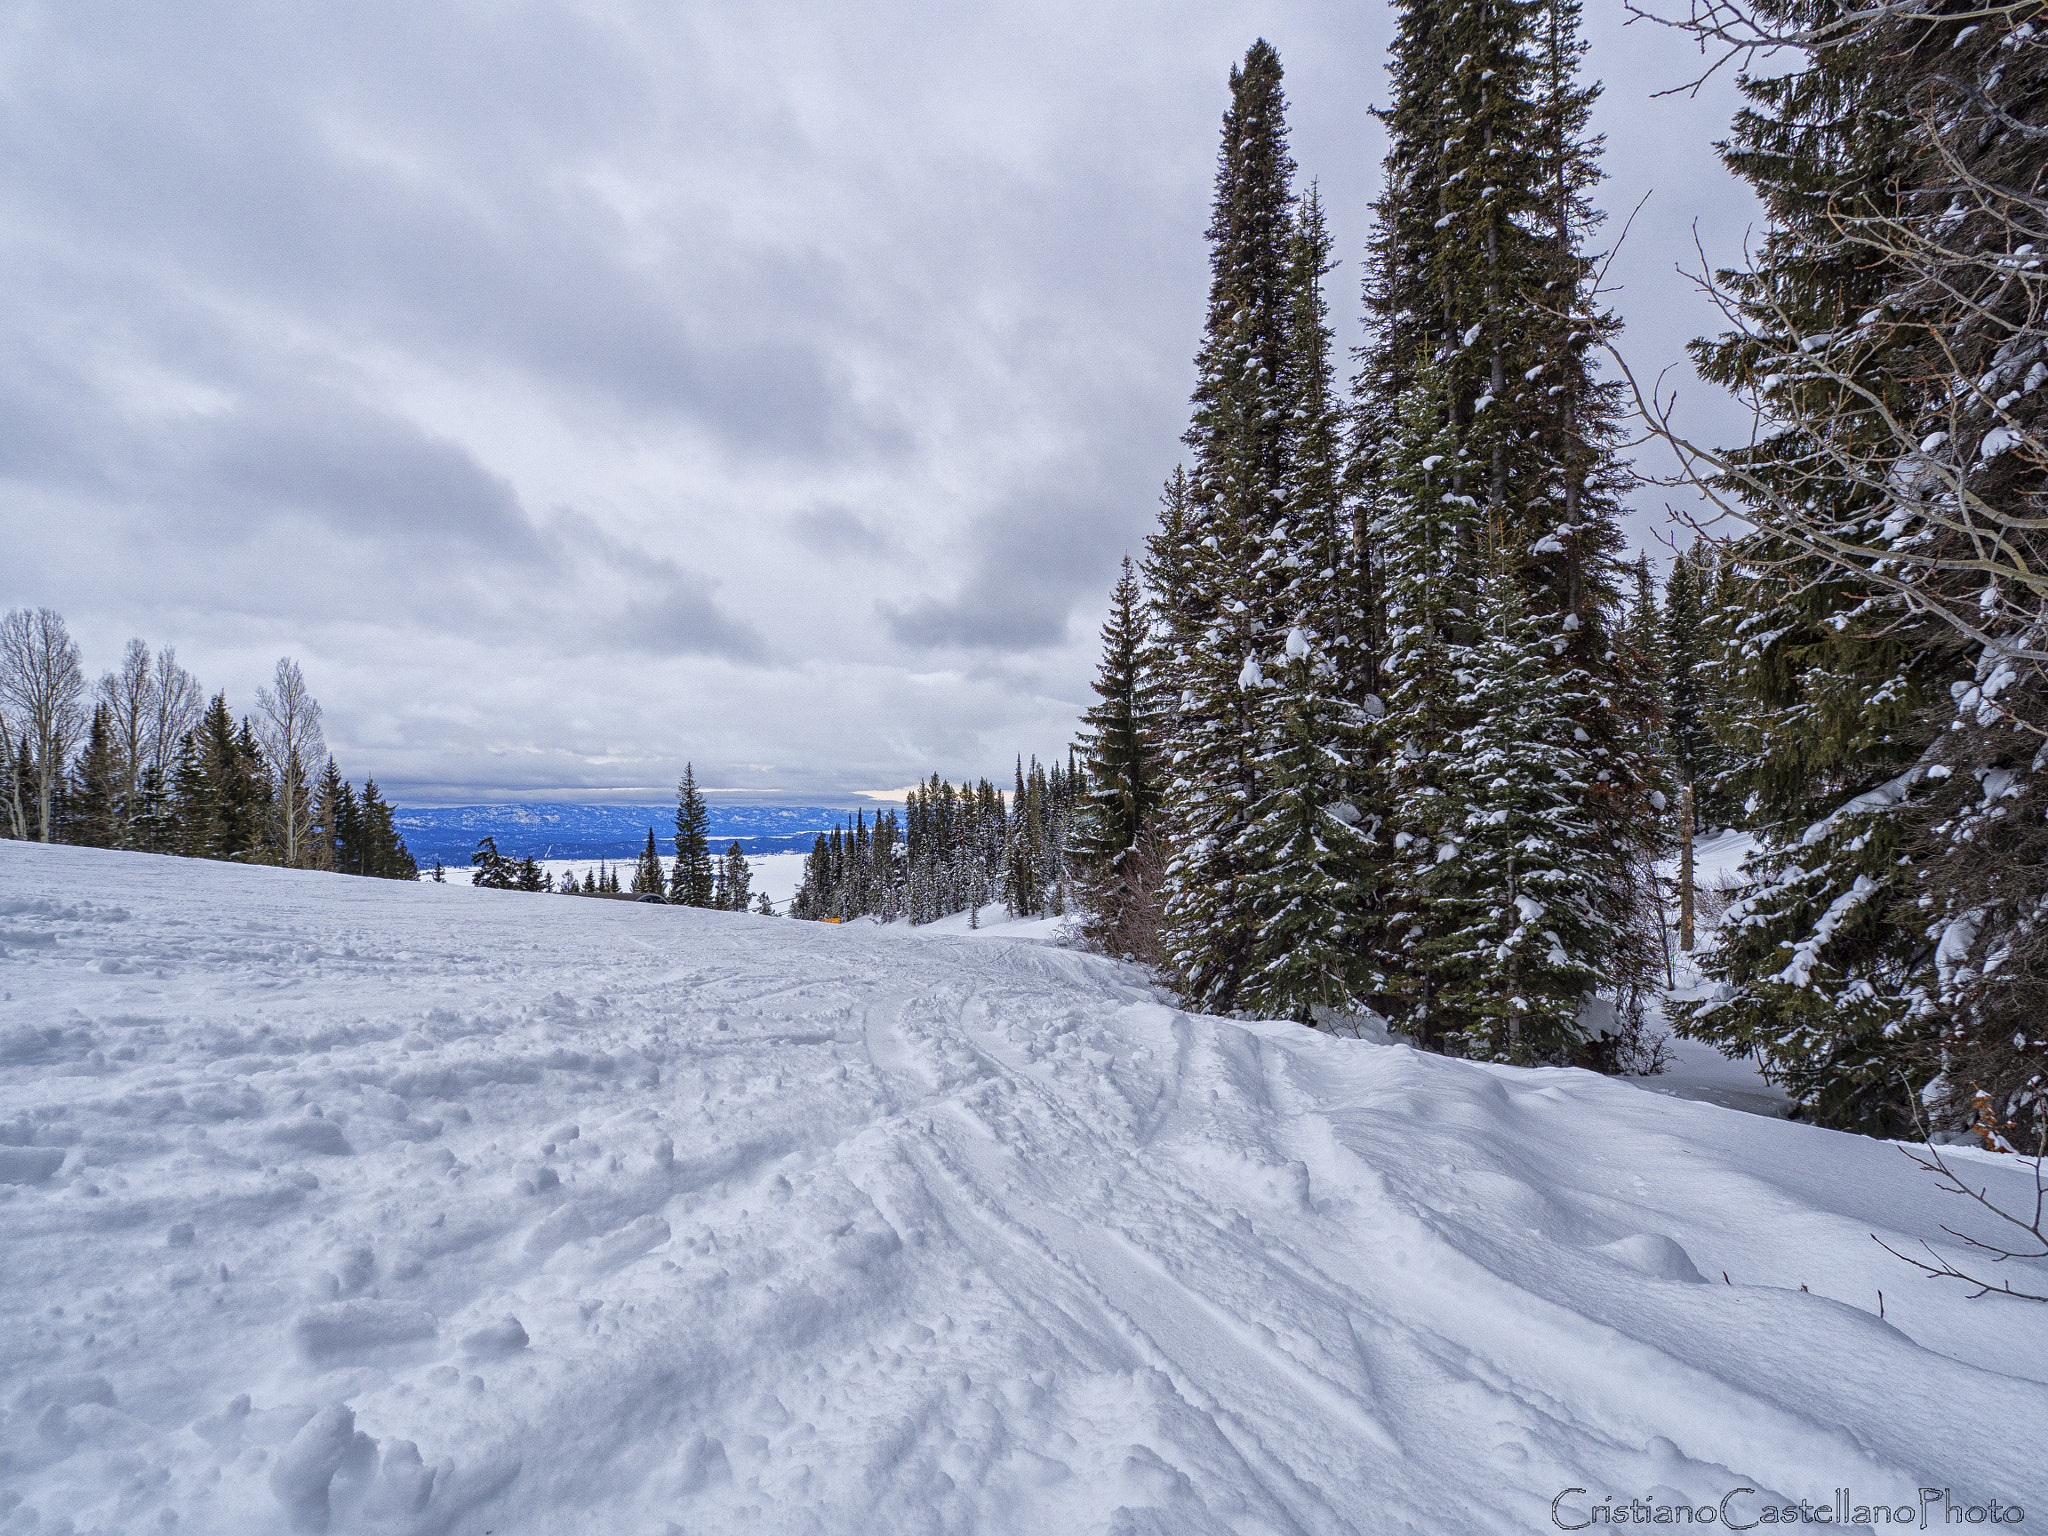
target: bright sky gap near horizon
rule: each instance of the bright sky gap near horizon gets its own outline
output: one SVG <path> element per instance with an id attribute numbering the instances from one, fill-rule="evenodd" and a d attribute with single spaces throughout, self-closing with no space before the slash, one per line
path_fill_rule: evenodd
<path id="1" fill-rule="evenodd" d="M 360 7 L 322 15 L 210 1 L 189 7 L 23 5 L 1 35 L 6 367 L 0 369 L 0 604 L 62 610 L 97 675 L 131 634 L 165 645 L 240 711 L 281 653 L 304 664 L 341 763 L 403 804 L 665 796 L 685 758 L 712 788 L 764 802 L 833 803 L 925 775 L 1006 777 L 1014 753 L 1062 754 L 1090 694 L 1098 628 L 1121 555 L 1139 550 L 1183 430 L 1207 277 L 1203 237 L 1228 68 L 1262 34 L 1285 61 L 1295 158 L 1321 186 L 1343 264 L 1330 280 L 1342 346 L 1356 342 L 1358 264 L 1379 182 L 1389 9 L 1321 3 L 976 9 L 584 5 Z M 1723 441 L 1748 430 L 1740 410 L 1684 372 L 1683 343 L 1718 320 L 1679 267 L 1738 261 L 1756 209 L 1712 154 L 1735 104 L 1731 82 L 1653 100 L 1699 71 L 1685 43 L 1601 0 L 1588 9 L 1613 236 L 1648 192 L 1610 276 L 1631 360 L 1684 381 L 1691 425 Z M 1663 495 L 1638 492 L 1630 534 L 1661 554 Z"/>

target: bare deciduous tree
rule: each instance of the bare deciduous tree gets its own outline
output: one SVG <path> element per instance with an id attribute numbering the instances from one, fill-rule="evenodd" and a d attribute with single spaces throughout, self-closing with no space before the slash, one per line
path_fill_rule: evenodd
<path id="1" fill-rule="evenodd" d="M 203 690 L 197 679 L 177 663 L 175 648 L 166 645 L 156 656 L 152 677 L 153 712 L 147 735 L 147 767 L 163 777 L 169 775 L 183 738 L 197 726 L 205 704 Z"/>
<path id="2" fill-rule="evenodd" d="M 276 813 L 287 865 L 298 868 L 307 849 L 307 836 L 312 817 L 312 770 L 326 755 L 319 703 L 308 693 L 300 666 L 289 657 L 279 659 L 271 687 L 258 688 L 257 703 L 260 720 L 256 731 L 276 784 Z"/>
<path id="3" fill-rule="evenodd" d="M 49 608 L 11 610 L 0 623 L 0 700 L 11 706 L 26 731 L 35 759 L 33 765 L 36 787 L 37 837 L 46 844 L 52 837 L 52 808 L 56 790 L 87 717 L 82 703 L 87 689 L 78 650 L 61 615 Z"/>
<path id="4" fill-rule="evenodd" d="M 134 812 L 138 780 L 145 766 L 149 735 L 156 713 L 155 684 L 150 647 L 137 637 L 128 641 L 119 670 L 102 674 L 97 691 L 98 702 L 106 709 L 120 763 L 122 795 L 118 813 L 123 831 Z"/>

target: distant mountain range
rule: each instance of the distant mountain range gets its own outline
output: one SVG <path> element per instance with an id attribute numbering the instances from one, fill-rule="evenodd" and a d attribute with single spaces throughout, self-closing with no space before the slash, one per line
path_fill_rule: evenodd
<path id="1" fill-rule="evenodd" d="M 467 866 L 481 837 L 490 836 L 507 856 L 564 859 L 632 859 L 642 851 L 650 827 L 664 856 L 673 854 L 674 803 L 639 805 L 546 802 L 431 808 L 394 807 L 394 822 L 416 861 L 424 867 L 438 860 L 447 865 Z M 712 804 L 709 834 L 715 853 L 737 840 L 747 854 L 809 850 L 817 833 L 853 819 L 850 811 L 820 807 Z"/>

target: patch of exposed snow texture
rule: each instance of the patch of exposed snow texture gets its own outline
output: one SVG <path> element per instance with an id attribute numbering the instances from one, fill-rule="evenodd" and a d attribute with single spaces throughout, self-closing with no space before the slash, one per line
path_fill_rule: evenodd
<path id="1" fill-rule="evenodd" d="M 1667 1097 L 1577 1071 L 1495 1068 L 1295 1027 L 1190 1016 L 1162 1003 L 1137 970 L 1058 947 L 1054 922 L 967 935 L 375 881 L 0 842 L 0 1528 L 210 1533 L 922 1532 L 926 1533 L 1533 1532 L 1563 1489 L 1711 1504 L 1734 1488 L 1824 1503 L 1838 1486 L 1908 1504 L 1921 1485 L 2048 1508 L 2037 1426 L 2048 1422 L 2048 1308 L 1971 1301 L 1890 1259 L 1867 1235 L 1964 1256 L 1942 1228 L 1971 1218 L 1887 1144 Z M 2015 1205 L 2025 1171 L 1988 1155 L 1969 1174 Z"/>

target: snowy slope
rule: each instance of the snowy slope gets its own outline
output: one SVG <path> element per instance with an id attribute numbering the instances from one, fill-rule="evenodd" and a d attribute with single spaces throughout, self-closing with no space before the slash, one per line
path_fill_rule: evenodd
<path id="1" fill-rule="evenodd" d="M 1921 1484 L 2047 1513 L 2048 1308 L 1963 1299 L 1878 1250 L 1969 1219 L 1889 1146 L 1564 1072 L 1493 1069 L 1298 1030 L 1188 1016 L 1160 1004 L 1132 971 L 1044 944 L 381 882 L 0 842 L 0 1531 L 614 1533 L 1530 1532 L 1609 1495 L 1711 1504 L 1730 1491 L 1911 1503 Z M 1985 1157 L 1972 1170 L 2010 1195 L 2021 1172 Z"/>

